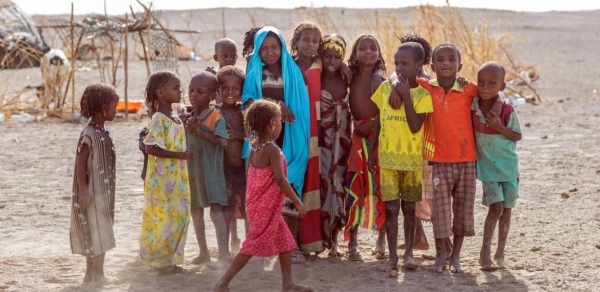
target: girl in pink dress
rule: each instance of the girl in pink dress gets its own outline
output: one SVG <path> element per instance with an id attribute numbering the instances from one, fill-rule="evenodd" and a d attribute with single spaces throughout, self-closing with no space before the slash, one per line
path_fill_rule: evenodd
<path id="1" fill-rule="evenodd" d="M 281 112 L 279 107 L 276 103 L 263 99 L 253 103 L 249 108 L 245 117 L 245 123 L 254 143 L 249 159 L 247 176 L 246 209 L 249 231 L 240 251 L 225 274 L 213 288 L 214 291 L 229 291 L 228 285 L 236 274 L 245 266 L 252 256 L 269 257 L 278 254 L 282 273 L 282 291 L 312 291 L 312 288 L 297 285 L 293 282 L 291 274 L 291 251 L 297 248 L 294 238 L 289 230 L 281 212 L 285 195 L 291 200 L 298 211 L 300 219 L 306 216 L 306 209 L 298 198 L 287 179 L 287 165 L 281 150 L 274 142 L 282 130 Z"/>

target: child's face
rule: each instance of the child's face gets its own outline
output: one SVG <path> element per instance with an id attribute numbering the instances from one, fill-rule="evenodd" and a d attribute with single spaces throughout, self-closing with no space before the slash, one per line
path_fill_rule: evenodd
<path id="1" fill-rule="evenodd" d="M 269 65 L 273 65 L 277 64 L 280 60 L 281 56 L 281 45 L 279 39 L 275 36 L 269 35 L 265 37 L 265 38 L 260 48 L 259 53 L 261 59 L 265 64 Z"/>
<path id="2" fill-rule="evenodd" d="M 193 107 L 198 110 L 202 110 L 208 106 L 209 104 L 215 97 L 216 92 L 211 88 L 211 84 L 210 80 L 199 78 L 193 78 L 190 82 L 188 95 L 189 93 L 190 102 Z"/>
<path id="3" fill-rule="evenodd" d="M 459 72 L 462 67 L 459 60 L 456 50 L 450 47 L 444 47 L 439 49 L 438 49 L 432 61 L 432 68 L 435 73 L 437 78 L 456 78 L 457 73 Z"/>
<path id="4" fill-rule="evenodd" d="M 409 80 L 415 80 L 415 79 L 422 64 L 422 61 L 417 61 L 415 55 L 413 51 L 409 49 L 403 49 L 401 50 L 397 50 L 394 57 L 395 71 L 398 77 L 403 76 L 401 77 L 406 78 Z"/>
<path id="5" fill-rule="evenodd" d="M 272 138 L 276 138 L 279 137 L 282 129 L 282 121 L 281 112 L 279 111 L 271 120 L 271 125 L 273 128 L 271 135 L 272 135 Z"/>
<path id="6" fill-rule="evenodd" d="M 222 76 L 219 83 L 219 87 L 220 95 L 222 99 L 224 104 L 232 105 L 236 104 L 240 97 L 242 92 L 243 82 L 240 77 L 230 74 Z"/>
<path id="7" fill-rule="evenodd" d="M 369 38 L 364 38 L 360 40 L 357 44 L 356 55 L 359 65 L 363 65 L 368 66 L 375 65 L 379 57 L 379 49 L 376 42 L 373 38 L 367 37 Z"/>
<path id="8" fill-rule="evenodd" d="M 323 66 L 325 71 L 330 73 L 334 73 L 337 72 L 340 67 L 342 63 L 342 56 L 334 49 L 330 48 L 325 50 L 321 56 Z"/>
<path id="9" fill-rule="evenodd" d="M 238 57 L 237 52 L 237 47 L 233 44 L 229 43 L 226 43 L 222 44 L 218 47 L 217 51 L 213 57 L 216 62 L 218 62 L 220 68 L 221 68 L 228 65 L 235 65 Z"/>
<path id="10" fill-rule="evenodd" d="M 297 42 L 297 50 L 299 55 L 306 58 L 311 58 L 317 54 L 321 40 L 321 36 L 320 32 L 316 29 L 304 29 L 300 34 L 299 38 Z"/>
<path id="11" fill-rule="evenodd" d="M 114 118 L 117 112 L 117 105 L 119 100 L 119 96 L 115 94 L 111 99 L 108 104 L 106 109 L 106 113 L 105 120 L 108 121 L 112 121 Z"/>
<path id="12" fill-rule="evenodd" d="M 179 103 L 181 100 L 181 92 L 182 94 L 181 86 L 179 78 L 172 77 L 165 85 L 158 89 L 158 94 L 159 98 L 163 98 L 167 103 Z"/>
<path id="13" fill-rule="evenodd" d="M 477 79 L 478 94 L 482 100 L 487 100 L 492 99 L 497 97 L 500 91 L 504 90 L 505 86 L 505 83 L 500 72 L 496 69 L 492 68 L 484 68 L 478 72 Z"/>

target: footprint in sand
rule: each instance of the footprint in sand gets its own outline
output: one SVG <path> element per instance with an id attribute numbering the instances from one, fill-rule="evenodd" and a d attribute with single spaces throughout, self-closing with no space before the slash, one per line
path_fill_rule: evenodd
<path id="1" fill-rule="evenodd" d="M 54 284 L 62 284 L 70 282 L 70 281 L 62 279 L 59 279 L 55 277 L 51 277 L 53 278 L 43 280 L 47 283 Z"/>

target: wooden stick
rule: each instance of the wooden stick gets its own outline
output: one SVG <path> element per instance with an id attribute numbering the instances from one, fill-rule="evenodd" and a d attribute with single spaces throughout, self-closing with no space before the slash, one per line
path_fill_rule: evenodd
<path id="1" fill-rule="evenodd" d="M 124 57 L 123 61 L 124 61 L 124 91 L 125 111 L 125 119 L 128 120 L 128 48 L 128 31 L 129 30 L 125 29 L 125 48 Z M 128 13 L 125 13 L 125 18 L 126 26 L 128 23 Z"/>
<path id="2" fill-rule="evenodd" d="M 147 53 L 147 50 L 144 39 L 143 38 L 142 31 L 140 30 L 139 29 L 138 34 L 139 38 L 143 48 L 144 58 L 147 74 L 147 79 L 149 79 L 151 74 L 149 61 Z M 130 6 L 130 11 L 131 9 L 133 19 L 137 18 L 136 17 L 133 9 L 131 5 Z M 150 27 L 150 24 L 147 26 Z"/>
<path id="3" fill-rule="evenodd" d="M 75 78 L 75 70 L 76 54 L 74 40 L 74 5 L 72 1 L 71 6 L 71 17 L 70 21 L 71 27 L 70 26 L 71 40 L 71 66 L 72 86 L 71 90 L 72 94 L 72 100 L 71 113 L 74 113 L 75 109 L 75 89 L 76 85 Z"/>
<path id="4" fill-rule="evenodd" d="M 168 31 L 161 23 L 156 16 L 150 11 L 152 4 L 151 2 L 149 7 L 147 7 L 142 3 L 138 0 L 136 0 L 144 9 L 150 13 L 150 15 L 154 20 L 160 27 L 162 31 L 166 34 L 168 38 L 172 40 L 179 46 L 182 44 L 174 37 L 169 33 L 169 29 Z"/>

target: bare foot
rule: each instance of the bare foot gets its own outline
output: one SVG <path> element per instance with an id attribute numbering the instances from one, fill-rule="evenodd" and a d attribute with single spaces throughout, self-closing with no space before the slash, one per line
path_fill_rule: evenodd
<path id="1" fill-rule="evenodd" d="M 284 287 L 283 287 L 282 291 L 286 292 L 290 291 L 295 292 L 309 292 L 313 291 L 313 288 L 299 285 L 293 283 Z"/>
<path id="2" fill-rule="evenodd" d="M 431 272 L 442 273 L 446 268 L 446 260 L 444 256 L 437 256 L 434 265 L 429 268 L 428 270 Z"/>
<path id="3" fill-rule="evenodd" d="M 109 282 L 108 278 L 103 275 L 94 275 L 94 277 L 91 283 L 92 286 L 97 287 L 101 287 L 108 283 Z"/>
<path id="4" fill-rule="evenodd" d="M 330 250 L 329 252 L 329 256 L 332 257 L 343 257 L 344 255 L 344 253 L 340 251 L 337 245 L 333 245 Z"/>
<path id="5" fill-rule="evenodd" d="M 209 254 L 207 253 L 201 253 L 201 254 L 192 260 L 191 263 L 192 264 L 196 265 L 201 264 L 206 262 L 210 262 L 211 259 Z"/>
<path id="6" fill-rule="evenodd" d="M 220 281 L 213 286 L 213 291 L 216 292 L 228 292 L 230 291 L 227 284 L 225 284 Z"/>
<path id="7" fill-rule="evenodd" d="M 481 253 L 480 251 L 480 256 L 479 263 L 481 267 L 481 270 L 486 271 L 493 271 L 498 269 L 498 268 L 493 262 L 490 256 L 490 254 L 483 251 Z"/>
<path id="8" fill-rule="evenodd" d="M 455 273 L 464 273 L 460 264 L 460 260 L 455 258 L 451 257 L 449 261 L 450 263 L 450 272 Z"/>
<path id="9" fill-rule="evenodd" d="M 419 268 L 419 264 L 416 262 L 412 256 L 404 256 L 404 260 L 403 267 L 407 269 L 414 270 L 418 269 Z"/>
<path id="10" fill-rule="evenodd" d="M 505 256 L 496 254 L 494 257 L 494 261 L 495 260 L 497 265 L 499 269 L 507 269 L 507 267 L 504 261 L 504 257 Z"/>
<path id="11" fill-rule="evenodd" d="M 384 268 L 383 272 L 388 273 L 388 274 L 393 270 L 397 270 L 398 262 L 398 258 L 390 257 Z"/>
<path id="12" fill-rule="evenodd" d="M 93 278 L 93 273 L 89 272 L 91 273 L 86 273 L 83 280 L 83 285 L 87 285 L 91 283 Z"/>
<path id="13" fill-rule="evenodd" d="M 210 268 L 210 269 L 217 270 L 223 270 L 228 268 L 230 264 L 230 261 L 226 259 L 222 260 L 219 260 L 215 262 L 211 262 L 206 266 Z"/>

